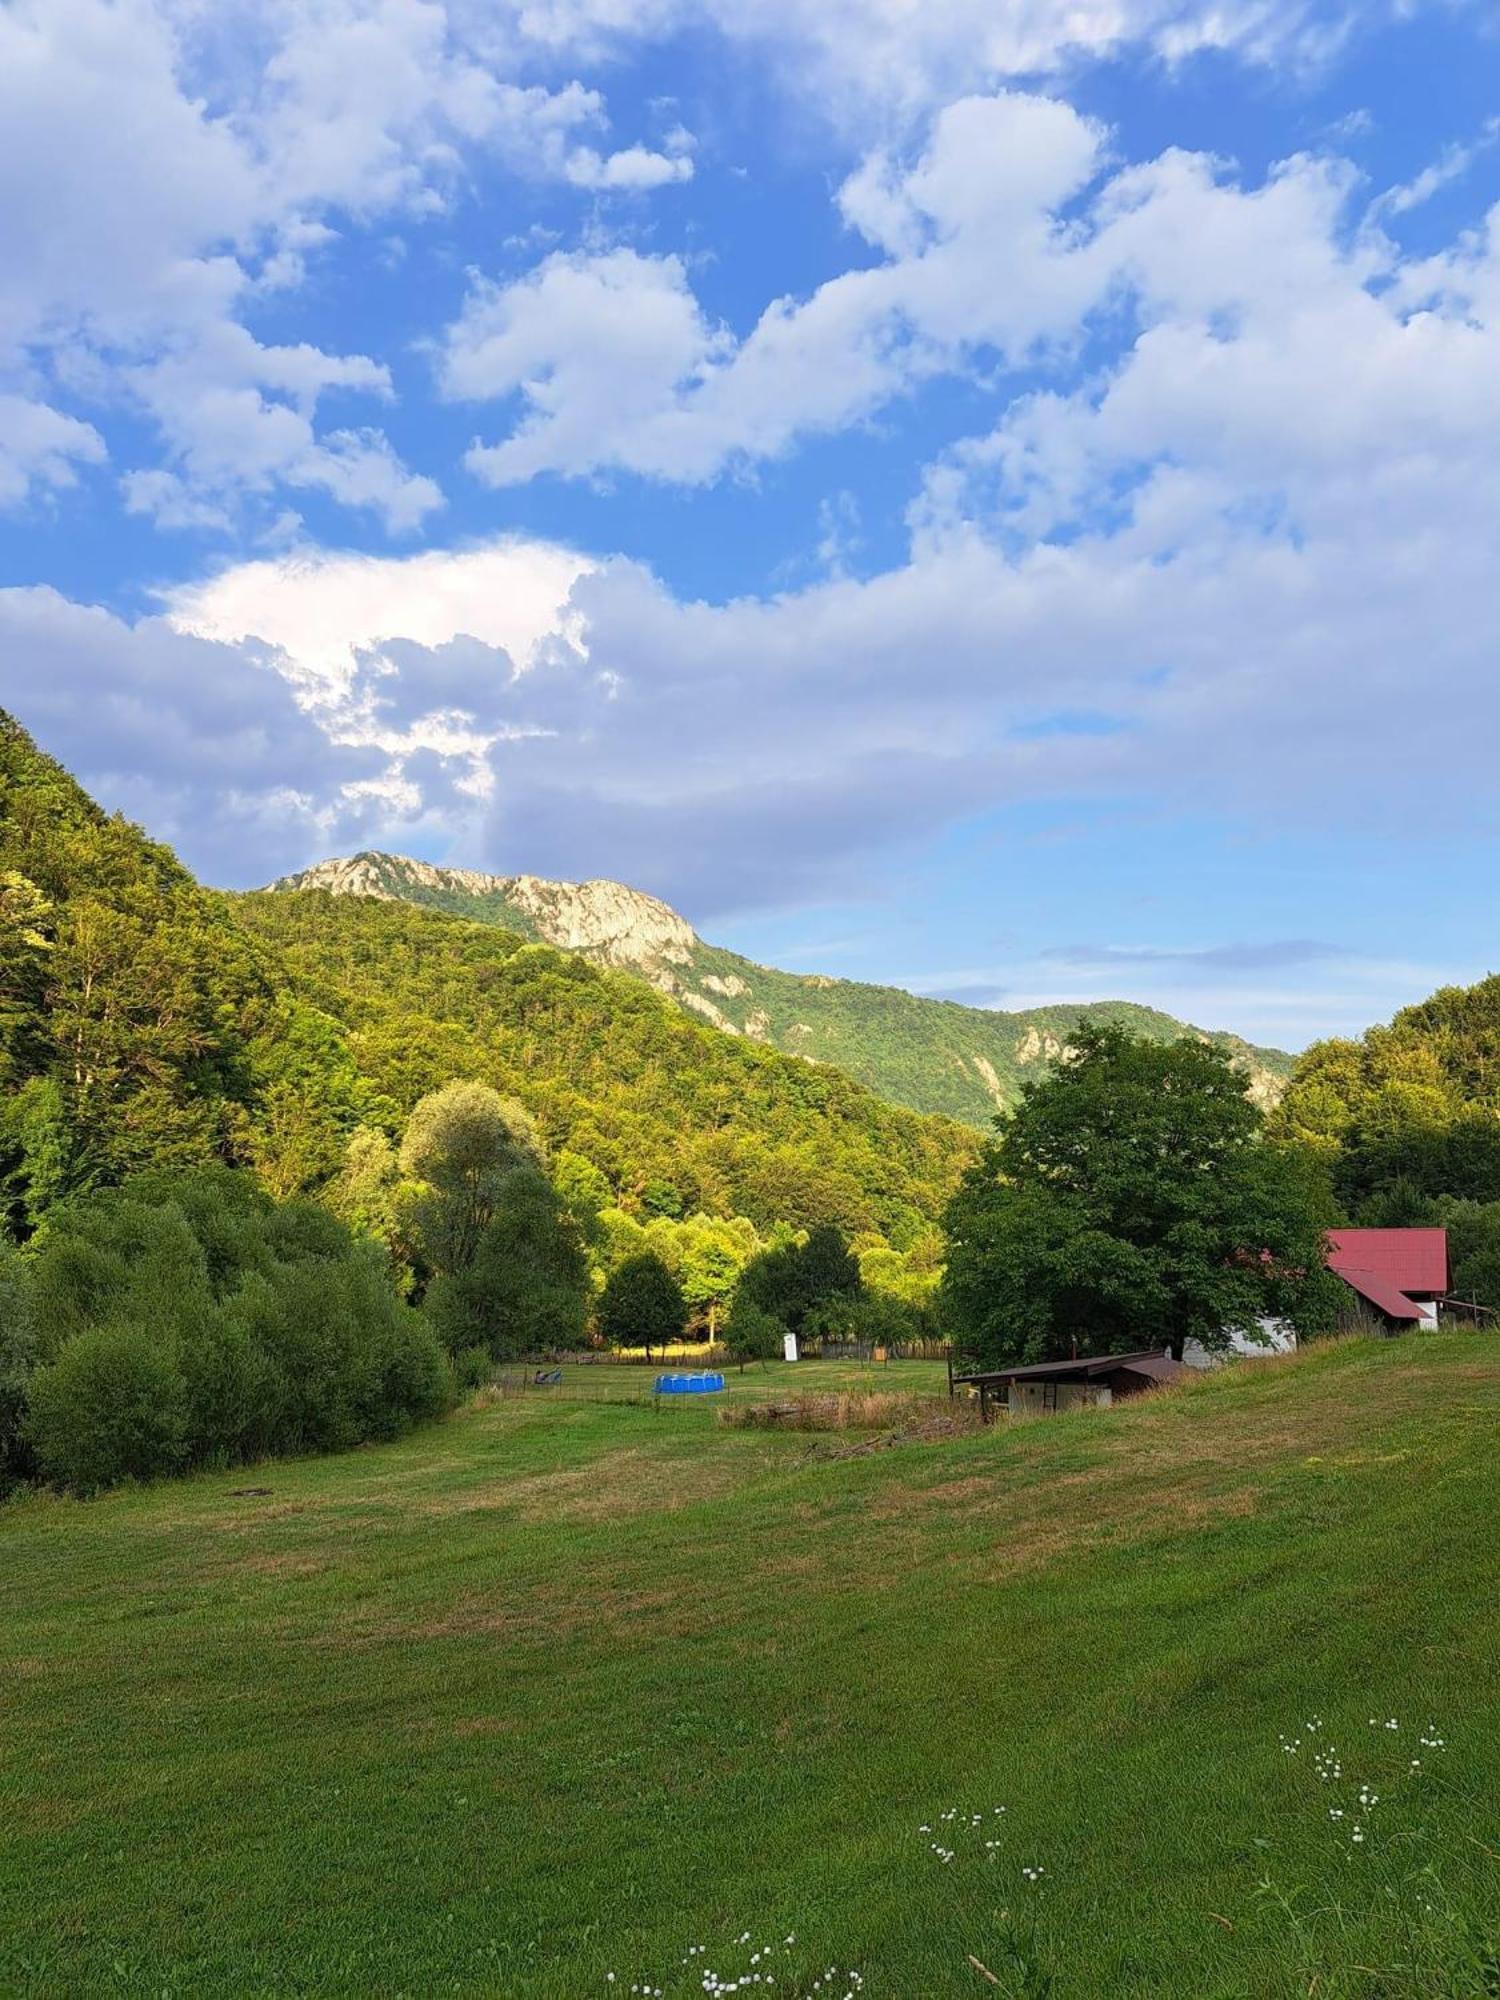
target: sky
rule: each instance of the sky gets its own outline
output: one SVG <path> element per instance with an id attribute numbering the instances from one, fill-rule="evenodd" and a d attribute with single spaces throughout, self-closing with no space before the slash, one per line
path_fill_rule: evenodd
<path id="1" fill-rule="evenodd" d="M 618 878 L 674 903 L 710 938 L 764 960 L 998 1007 L 1129 997 L 1284 1048 L 1351 1031 L 1493 965 L 1500 858 L 1500 17 L 1491 0 L 607 0 L 0 0 L 0 700 L 95 793 L 228 888 L 371 846 L 499 873 Z"/>

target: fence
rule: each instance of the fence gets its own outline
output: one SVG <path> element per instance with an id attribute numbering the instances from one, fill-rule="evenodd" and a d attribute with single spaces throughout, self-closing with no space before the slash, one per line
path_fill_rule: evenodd
<path id="1" fill-rule="evenodd" d="M 852 1386 L 817 1375 L 817 1362 L 881 1370 L 882 1381 L 897 1387 L 868 1344 L 824 1342 L 821 1348 L 794 1365 L 773 1360 L 769 1369 L 756 1362 L 745 1367 L 717 1358 L 723 1350 L 694 1353 L 690 1360 L 653 1358 L 597 1352 L 537 1356 L 500 1365 L 493 1378 L 479 1389 L 479 1396 L 496 1400 L 537 1399 L 571 1403 L 619 1403 L 668 1408 L 721 1403 L 726 1392 L 731 1399 L 764 1395 L 772 1380 L 780 1391 L 796 1392 Z M 724 1372 L 726 1390 L 709 1396 L 658 1396 L 654 1391 L 658 1375 L 688 1372 Z M 945 1360 L 946 1348 L 924 1353 L 919 1348 L 905 1351 L 889 1350 L 890 1360 Z"/>

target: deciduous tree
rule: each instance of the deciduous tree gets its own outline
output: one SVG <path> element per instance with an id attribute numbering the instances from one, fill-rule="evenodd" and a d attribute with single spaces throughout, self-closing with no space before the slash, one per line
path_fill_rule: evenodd
<path id="1" fill-rule="evenodd" d="M 1179 1358 L 1188 1339 L 1222 1349 L 1234 1330 L 1254 1337 L 1260 1317 L 1284 1315 L 1306 1328 L 1326 1324 L 1334 1294 L 1323 1267 L 1324 1230 L 1334 1216 L 1326 1181 L 1306 1150 L 1269 1143 L 1227 1055 L 1191 1038 L 1163 1045 L 1080 1024 L 1071 1059 L 1027 1089 L 1020 1107 L 963 1182 L 947 1213 L 948 1260 L 942 1293 L 943 1312 L 962 1351 L 985 1364 L 1101 1352 L 1170 1347 Z"/>

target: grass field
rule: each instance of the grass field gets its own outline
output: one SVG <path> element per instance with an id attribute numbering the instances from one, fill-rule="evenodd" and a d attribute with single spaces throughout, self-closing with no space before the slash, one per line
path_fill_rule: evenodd
<path id="1" fill-rule="evenodd" d="M 719 1427 L 712 1409 L 514 1397 L 387 1447 L 74 1502 L 33 1498 L 0 1511 L 0 1990 L 24 1994 L 480 1993 L 574 2000 L 642 1993 L 911 1996 L 1495 1996 L 1500 1980 L 1500 1338 L 1473 1334 L 1362 1343 L 1239 1370 L 1125 1408 L 843 1458 L 839 1440 Z"/>
<path id="2" fill-rule="evenodd" d="M 716 1366 L 724 1376 L 726 1400 L 758 1402 L 794 1390 L 799 1396 L 843 1392 L 923 1394 L 947 1397 L 947 1375 L 943 1362 L 908 1361 L 885 1364 L 810 1360 L 791 1365 L 779 1362 Z M 521 1396 L 540 1402 L 598 1401 L 652 1403 L 658 1374 L 701 1372 L 705 1364 L 691 1356 L 650 1366 L 613 1362 L 567 1363 L 558 1368 L 513 1365 L 498 1371 L 498 1390 L 504 1397 Z M 658 1413 L 668 1417 L 685 1410 L 704 1411 L 691 1397 L 667 1396 L 655 1400 Z M 536 1386 L 537 1374 L 559 1373 L 563 1379 L 555 1386 Z"/>

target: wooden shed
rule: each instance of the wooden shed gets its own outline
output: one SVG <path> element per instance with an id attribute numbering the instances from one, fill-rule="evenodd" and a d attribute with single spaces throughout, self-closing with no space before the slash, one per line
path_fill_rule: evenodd
<path id="1" fill-rule="evenodd" d="M 1153 1350 L 1135 1353 L 1085 1357 L 954 1376 L 955 1385 L 977 1388 L 986 1419 L 991 1401 L 1005 1404 L 1012 1417 L 1031 1417 L 1082 1406 L 1107 1407 L 1115 1401 L 1133 1397 L 1181 1377 L 1186 1369 L 1167 1352 Z"/>

